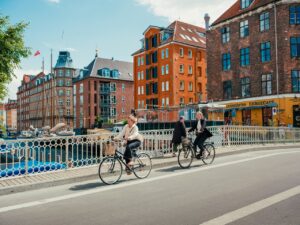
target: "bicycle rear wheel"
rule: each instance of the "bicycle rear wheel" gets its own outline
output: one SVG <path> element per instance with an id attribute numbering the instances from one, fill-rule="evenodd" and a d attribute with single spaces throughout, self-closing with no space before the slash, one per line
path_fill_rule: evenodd
<path id="1" fill-rule="evenodd" d="M 194 157 L 193 156 L 193 149 L 189 146 L 179 150 L 178 157 L 178 163 L 181 168 L 185 169 L 190 167 L 192 163 Z"/>
<path id="2" fill-rule="evenodd" d="M 100 162 L 98 173 L 100 178 L 102 182 L 109 185 L 114 184 L 119 181 L 120 177 L 121 178 L 123 170 L 121 162 L 117 159 L 113 157 L 105 157 L 101 163 Z"/>
<path id="3" fill-rule="evenodd" d="M 135 157 L 133 161 L 134 165 L 133 164 L 133 169 L 132 169 L 136 177 L 142 179 L 148 177 L 152 169 L 152 163 L 151 159 L 149 155 L 145 153 L 140 153 Z"/>
<path id="4" fill-rule="evenodd" d="M 204 164 L 210 164 L 214 161 L 215 155 L 215 149 L 213 145 L 211 144 L 206 144 L 202 147 L 204 147 L 203 156 L 202 160 Z"/>

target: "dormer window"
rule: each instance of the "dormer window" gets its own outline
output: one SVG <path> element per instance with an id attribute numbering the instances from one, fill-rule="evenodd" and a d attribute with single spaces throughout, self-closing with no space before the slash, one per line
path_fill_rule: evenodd
<path id="1" fill-rule="evenodd" d="M 111 71 L 111 77 L 113 78 L 117 78 L 115 79 L 119 78 L 119 71 L 115 69 Z"/>
<path id="2" fill-rule="evenodd" d="M 110 75 L 110 70 L 107 68 L 103 68 L 98 70 L 98 75 L 102 76 L 103 77 L 108 77 L 109 79 Z"/>
<path id="3" fill-rule="evenodd" d="M 244 9 L 249 7 L 253 1 L 254 0 L 240 0 L 241 4 L 241 9 Z"/>

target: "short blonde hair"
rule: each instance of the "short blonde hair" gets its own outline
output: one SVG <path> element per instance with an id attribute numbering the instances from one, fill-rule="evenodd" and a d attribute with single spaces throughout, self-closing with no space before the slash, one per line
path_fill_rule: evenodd
<path id="1" fill-rule="evenodd" d="M 197 111 L 196 114 L 196 115 L 200 115 L 203 116 L 203 113 L 201 111 Z"/>

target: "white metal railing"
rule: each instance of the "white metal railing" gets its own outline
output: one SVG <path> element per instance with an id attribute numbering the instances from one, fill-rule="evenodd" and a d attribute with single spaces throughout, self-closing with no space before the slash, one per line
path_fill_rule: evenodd
<path id="1" fill-rule="evenodd" d="M 103 150 L 109 140 L 107 139 L 109 135 L 89 135 L 65 137 L 44 138 L 17 140 L 11 140 L 0 143 L 0 179 L 50 171 L 64 170 L 79 167 L 84 167 L 99 164 L 103 156 Z M 221 147 L 228 147 L 233 148 L 234 146 L 259 144 L 284 143 L 293 143 L 300 142 L 300 129 L 284 128 L 240 126 L 219 126 L 207 128 L 215 135 L 207 141 L 213 142 L 216 148 Z M 173 130 L 158 130 L 142 131 L 141 133 L 145 138 L 140 150 L 146 152 L 153 157 L 162 157 L 166 154 L 172 153 L 171 140 L 172 140 Z"/>

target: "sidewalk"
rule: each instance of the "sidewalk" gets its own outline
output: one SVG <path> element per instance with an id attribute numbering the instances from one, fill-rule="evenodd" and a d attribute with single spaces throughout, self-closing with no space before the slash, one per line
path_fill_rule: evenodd
<path id="1" fill-rule="evenodd" d="M 77 168 L 66 170 L 50 172 L 42 174 L 31 174 L 25 177 L 16 177 L 0 180 L 0 195 L 4 195 L 12 193 L 20 192 L 37 189 L 78 182 L 95 179 L 98 179 L 98 165 L 93 165 L 95 166 Z M 251 145 L 224 147 L 216 149 L 216 157 L 237 154 L 249 151 L 267 150 L 271 150 L 283 148 L 300 148 L 300 144 L 277 144 L 255 145 Z M 152 159 L 153 168 L 158 168 L 177 164 L 177 157 L 174 157 L 170 154 L 160 158 Z"/>

